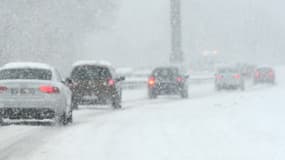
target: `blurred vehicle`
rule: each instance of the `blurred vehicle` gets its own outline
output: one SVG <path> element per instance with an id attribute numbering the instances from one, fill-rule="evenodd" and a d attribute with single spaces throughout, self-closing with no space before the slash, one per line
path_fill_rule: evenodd
<path id="1" fill-rule="evenodd" d="M 72 96 L 72 105 L 73 109 L 78 109 L 78 105 L 83 104 L 111 104 L 114 109 L 118 109 L 121 108 L 122 92 L 121 81 L 125 80 L 125 77 L 119 77 L 116 73 L 114 68 L 110 64 L 92 61 L 81 61 L 83 62 L 78 62 L 74 64 L 69 80 L 71 84 Z"/>
<path id="2" fill-rule="evenodd" d="M 157 98 L 158 95 L 175 95 L 175 94 L 179 95 L 183 98 L 188 98 L 188 76 L 182 73 L 182 71 L 177 67 L 157 67 L 159 68 L 155 68 L 151 74 L 151 75 L 148 80 L 148 94 L 151 99 Z"/>
<path id="3" fill-rule="evenodd" d="M 238 68 L 234 67 L 220 67 L 222 68 L 218 68 L 217 72 L 215 75 L 215 86 L 216 90 L 227 89 L 238 89 L 244 90 L 245 88 L 244 80 L 243 77 Z"/>
<path id="4" fill-rule="evenodd" d="M 261 83 L 269 83 L 274 84 L 275 82 L 275 72 L 273 68 L 269 67 L 257 67 L 255 71 L 254 80 L 254 84 Z"/>
<path id="5" fill-rule="evenodd" d="M 4 119 L 33 119 L 37 120 L 52 119 L 56 122 L 64 125 L 72 121 L 71 97 L 71 93 L 70 89 L 66 86 L 62 80 L 61 75 L 56 69 L 50 66 L 45 64 L 35 63 L 10 63 L 3 66 L 0 70 L 0 120 L 2 124 Z"/>
<path id="6" fill-rule="evenodd" d="M 254 75 L 255 66 L 250 64 L 243 63 L 239 63 L 235 66 L 239 68 L 241 75 L 245 78 L 252 78 L 253 73 Z"/>

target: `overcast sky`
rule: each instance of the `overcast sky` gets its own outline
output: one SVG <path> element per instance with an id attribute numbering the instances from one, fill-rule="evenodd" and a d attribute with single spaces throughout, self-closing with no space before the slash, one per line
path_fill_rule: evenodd
<path id="1" fill-rule="evenodd" d="M 188 62 L 194 63 L 202 58 L 201 54 L 205 50 L 218 50 L 222 60 L 236 62 L 238 61 L 256 63 L 278 63 L 283 62 L 284 54 L 282 53 L 285 48 L 283 47 L 284 35 L 284 12 L 281 7 L 284 2 L 280 0 L 271 1 L 265 0 L 190 0 L 182 0 L 183 42 L 183 51 Z M 120 65 L 135 65 L 140 66 L 147 65 L 164 64 L 168 62 L 170 52 L 169 1 L 165 0 L 121 0 L 120 9 L 117 14 L 116 25 L 110 30 L 91 33 L 84 38 L 83 52 L 87 58 L 92 54 L 96 58 L 108 59 Z"/>

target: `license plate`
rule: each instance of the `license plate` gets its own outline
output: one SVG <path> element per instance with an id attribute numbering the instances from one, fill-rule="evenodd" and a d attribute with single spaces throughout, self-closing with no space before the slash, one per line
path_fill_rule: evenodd
<path id="1" fill-rule="evenodd" d="M 21 95 L 31 95 L 35 94 L 35 90 L 30 88 L 21 88 L 20 91 Z"/>
<path id="2" fill-rule="evenodd" d="M 97 100 L 99 98 L 96 96 L 84 96 L 83 99 L 88 100 Z"/>

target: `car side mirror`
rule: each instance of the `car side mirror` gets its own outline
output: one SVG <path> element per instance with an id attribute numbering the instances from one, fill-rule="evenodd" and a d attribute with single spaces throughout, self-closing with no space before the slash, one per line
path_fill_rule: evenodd
<path id="1" fill-rule="evenodd" d="M 66 78 L 64 82 L 66 85 L 70 85 L 73 84 L 73 80 L 70 78 Z"/>

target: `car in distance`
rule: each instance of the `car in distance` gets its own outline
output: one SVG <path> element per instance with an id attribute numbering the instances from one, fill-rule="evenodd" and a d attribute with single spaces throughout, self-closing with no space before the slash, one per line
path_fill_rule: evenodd
<path id="1" fill-rule="evenodd" d="M 274 84 L 275 82 L 275 72 L 273 68 L 271 67 L 257 67 L 255 71 L 254 78 L 254 84 L 263 83 L 269 83 Z"/>
<path id="2" fill-rule="evenodd" d="M 245 85 L 243 77 L 238 68 L 234 67 L 221 67 L 219 68 L 218 68 L 216 73 L 215 76 L 215 87 L 217 91 L 221 90 L 222 89 L 239 89 L 243 90 L 245 89 Z"/>
<path id="3" fill-rule="evenodd" d="M 114 68 L 109 64 L 105 62 L 87 61 L 81 61 L 74 64 L 71 74 L 69 79 L 72 84 L 71 86 L 72 94 L 72 103 L 73 109 L 78 109 L 78 105 L 82 104 L 86 105 L 87 104 L 111 104 L 114 109 L 121 109 L 122 94 L 122 90 L 121 83 L 126 77 L 119 77 L 116 73 Z"/>
<path id="4" fill-rule="evenodd" d="M 170 66 L 172 67 L 158 67 L 154 69 L 149 77 L 148 82 L 148 95 L 150 99 L 153 99 L 160 95 L 179 95 L 183 98 L 188 98 L 188 77 L 185 73 L 184 75 L 182 71 L 179 67 L 174 67 Z"/>
<path id="5" fill-rule="evenodd" d="M 71 92 L 69 88 L 63 83 L 60 73 L 54 68 L 46 64 L 36 63 L 23 63 L 10 63 L 3 66 L 0 70 L 0 122 L 3 123 L 3 119 L 17 120 L 18 119 L 27 119 L 40 120 L 51 119 L 56 121 L 54 122 L 64 125 L 72 121 L 71 96 Z"/>

